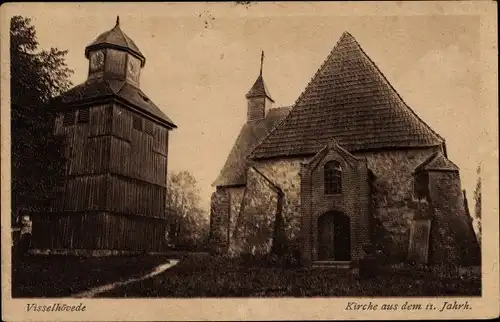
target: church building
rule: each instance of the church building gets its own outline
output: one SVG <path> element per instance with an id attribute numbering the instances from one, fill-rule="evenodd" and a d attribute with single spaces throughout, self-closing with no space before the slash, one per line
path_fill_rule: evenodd
<path id="1" fill-rule="evenodd" d="M 62 137 L 65 144 L 66 170 L 51 206 L 50 211 L 33 215 L 33 245 L 35 249 L 68 252 L 79 252 L 83 254 L 102 254 L 153 251 L 163 250 L 167 225 L 165 206 L 169 130 L 177 127 L 140 88 L 140 73 L 147 60 L 134 42 L 121 29 L 118 17 L 114 28 L 98 36 L 85 50 L 85 57 L 89 60 L 87 80 L 58 97 L 54 104 L 57 114 L 55 122 L 55 135 Z"/>
<path id="2" fill-rule="evenodd" d="M 210 247 L 212 253 L 235 256 L 289 253 L 296 255 L 302 265 L 329 264 L 348 265 L 366 255 L 371 249 L 383 254 L 392 262 L 449 263 L 470 263 L 479 261 L 480 252 L 470 217 L 465 208 L 458 167 L 448 158 L 445 139 L 428 126 L 404 101 L 352 36 L 345 32 L 291 108 L 272 108 L 273 99 L 266 85 L 261 71 L 256 81 L 247 94 L 247 119 L 214 185 L 216 190 L 212 195 Z"/>

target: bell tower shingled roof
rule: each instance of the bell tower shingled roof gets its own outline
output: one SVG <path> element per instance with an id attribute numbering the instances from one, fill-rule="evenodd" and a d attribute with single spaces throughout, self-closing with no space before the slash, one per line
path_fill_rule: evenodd
<path id="1" fill-rule="evenodd" d="M 263 71 L 264 51 L 262 51 L 261 58 L 260 72 L 258 77 L 257 79 L 249 91 L 246 95 L 246 98 L 259 97 L 266 97 L 274 103 L 274 100 L 272 99 L 268 89 L 265 83 L 262 75 Z"/>
<path id="2" fill-rule="evenodd" d="M 89 45 L 85 49 L 85 57 L 88 58 L 90 51 L 97 49 L 104 48 L 114 48 L 126 51 L 140 59 L 142 68 L 145 65 L 146 59 L 132 39 L 123 32 L 120 27 L 120 21 L 119 16 L 117 16 L 116 23 L 112 29 L 101 34 Z"/>

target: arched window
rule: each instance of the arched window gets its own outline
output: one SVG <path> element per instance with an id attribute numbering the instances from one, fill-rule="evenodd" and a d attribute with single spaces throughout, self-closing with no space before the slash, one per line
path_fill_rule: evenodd
<path id="1" fill-rule="evenodd" d="M 341 177 L 342 171 L 340 163 L 336 161 L 330 161 L 325 164 L 324 169 L 324 186 L 325 194 L 340 194 L 342 191 L 342 181 Z"/>

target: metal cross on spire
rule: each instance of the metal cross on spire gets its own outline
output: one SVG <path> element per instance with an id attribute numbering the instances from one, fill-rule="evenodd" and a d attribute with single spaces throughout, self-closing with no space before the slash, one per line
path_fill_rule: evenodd
<path id="1" fill-rule="evenodd" d="M 262 76 L 263 65 L 264 57 L 264 52 L 262 49 L 261 58 L 260 72 L 260 76 Z"/>
<path id="2" fill-rule="evenodd" d="M 120 19 L 119 20 L 119 15 L 117 15 L 116 21 L 116 25 L 119 25 Z"/>

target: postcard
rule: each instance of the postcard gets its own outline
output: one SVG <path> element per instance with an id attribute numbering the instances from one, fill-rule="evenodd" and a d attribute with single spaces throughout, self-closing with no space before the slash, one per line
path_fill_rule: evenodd
<path id="1" fill-rule="evenodd" d="M 499 316 L 499 277 L 497 31 L 496 2 L 235 2 L 151 3 L 9 3 L 2 6 L 1 46 L 2 246 L 2 318 L 7 321 L 264 320 L 407 319 L 491 318 Z"/>

